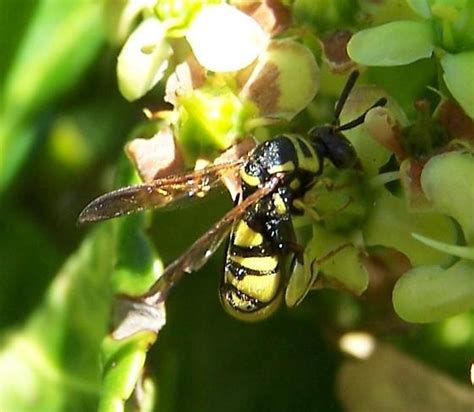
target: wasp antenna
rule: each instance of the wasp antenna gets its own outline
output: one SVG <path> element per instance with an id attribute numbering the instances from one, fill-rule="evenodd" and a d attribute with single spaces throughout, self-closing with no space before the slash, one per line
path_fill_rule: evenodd
<path id="1" fill-rule="evenodd" d="M 376 107 L 382 107 L 386 105 L 387 101 L 386 97 L 381 97 L 383 98 L 378 99 L 374 104 L 358 117 L 347 123 L 338 127 L 337 130 L 340 131 L 348 130 L 353 128 L 363 123 L 368 112 L 372 109 Z"/>
<path id="2" fill-rule="evenodd" d="M 334 114 L 334 119 L 333 124 L 337 124 L 340 114 L 346 102 L 348 97 L 354 86 L 360 74 L 358 70 L 354 70 L 350 75 L 343 89 L 337 102 Z"/>

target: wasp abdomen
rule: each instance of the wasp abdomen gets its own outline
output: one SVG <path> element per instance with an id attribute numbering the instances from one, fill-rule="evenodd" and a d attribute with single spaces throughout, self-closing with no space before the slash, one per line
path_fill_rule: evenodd
<path id="1" fill-rule="evenodd" d="M 223 281 L 220 288 L 220 295 L 223 305 L 228 312 L 234 316 L 244 320 L 260 320 L 270 315 L 279 305 L 282 293 L 282 278 L 280 270 L 280 259 L 271 243 L 266 240 L 262 234 L 251 228 L 246 220 L 242 219 L 236 222 L 229 244 L 226 260 Z"/>

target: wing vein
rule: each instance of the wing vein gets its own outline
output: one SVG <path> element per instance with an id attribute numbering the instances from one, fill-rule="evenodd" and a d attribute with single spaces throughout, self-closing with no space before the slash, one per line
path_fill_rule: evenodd
<path id="1" fill-rule="evenodd" d="M 216 223 L 204 234 L 193 243 L 188 250 L 166 267 L 164 272 L 147 293 L 141 296 L 154 303 L 165 299 L 167 293 L 178 280 L 182 277 L 184 273 L 189 273 L 197 270 L 202 267 L 217 249 L 224 239 L 230 230 L 234 221 L 242 216 L 250 206 L 258 202 L 273 191 L 281 180 L 279 176 L 274 176 L 262 187 L 244 199 Z"/>

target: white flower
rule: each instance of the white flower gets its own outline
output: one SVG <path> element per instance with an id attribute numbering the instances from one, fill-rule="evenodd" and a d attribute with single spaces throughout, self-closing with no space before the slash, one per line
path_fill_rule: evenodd
<path id="1" fill-rule="evenodd" d="M 127 100 L 132 101 L 141 97 L 151 89 L 162 77 L 168 65 L 168 59 L 172 52 L 171 48 L 166 41 L 165 35 L 166 33 L 163 24 L 158 20 L 154 18 L 149 18 L 140 23 L 140 24 L 129 37 L 118 56 L 117 73 L 120 91 Z"/>
<path id="2" fill-rule="evenodd" d="M 201 65 L 207 69 L 217 72 L 224 72 L 240 70 L 252 63 L 266 46 L 268 41 L 268 37 L 259 24 L 253 19 L 236 8 L 225 4 L 205 6 L 197 15 L 192 22 L 187 33 L 186 37 L 191 46 L 195 56 Z"/>

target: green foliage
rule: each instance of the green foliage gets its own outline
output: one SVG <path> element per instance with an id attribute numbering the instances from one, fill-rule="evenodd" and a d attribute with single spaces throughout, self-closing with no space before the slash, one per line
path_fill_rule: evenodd
<path id="1" fill-rule="evenodd" d="M 238 0 L 229 2 L 243 8 L 248 19 L 267 13 L 279 24 L 262 29 L 264 41 L 253 62 L 231 72 L 213 72 L 193 53 L 186 34 L 196 15 L 220 1 L 104 1 L 103 8 L 98 2 L 43 0 L 37 3 L 0 1 L 0 234 L 0 411 L 55 411 L 314 410 L 369 409 L 377 389 L 389 394 L 396 404 L 404 405 L 404 390 L 382 373 L 388 368 L 391 376 L 410 376 L 416 393 L 426 393 L 425 405 L 470 405 L 474 400 L 444 374 L 465 382 L 474 343 L 474 185 L 474 89 L 474 2 L 461 0 L 398 0 L 394 1 L 316 0 L 281 1 L 281 8 L 252 10 Z M 180 281 L 163 302 L 149 302 L 140 297 L 156 282 L 165 267 L 232 206 L 220 196 L 203 200 L 184 208 L 160 213 L 145 212 L 87 229 L 77 228 L 75 222 L 82 207 L 97 194 L 140 181 L 122 151 L 126 139 L 151 136 L 161 128 L 173 131 L 179 156 L 172 160 L 192 169 L 198 161 L 210 161 L 249 135 L 261 142 L 279 133 L 302 133 L 329 120 L 347 73 L 357 65 L 362 75 L 340 115 L 341 125 L 357 117 L 383 95 L 388 103 L 369 112 L 364 125 L 345 132 L 361 162 L 344 173 L 328 164 L 318 184 L 305 197 L 307 216 L 295 219 L 298 239 L 305 247 L 305 265 L 299 277 L 292 278 L 288 300 L 294 304 L 302 298 L 309 282 L 319 291 L 310 292 L 298 308 L 280 310 L 272 319 L 259 324 L 245 325 L 223 314 L 216 292 L 222 268 L 222 254 L 218 252 L 201 271 Z M 360 369 L 340 356 L 341 336 L 362 329 L 373 339 L 391 341 L 390 356 L 401 362 L 377 362 L 385 344 L 367 361 L 358 361 Z M 226 46 L 211 38 L 204 48 L 225 56 Z M 374 388 L 347 391 L 372 377 Z M 140 117 L 142 108 L 150 108 L 153 122 Z M 439 383 L 445 390 L 439 403 L 434 388 Z M 442 370 L 429 372 L 420 361 Z M 339 43 L 340 33 L 349 33 L 346 43 Z M 236 37 L 247 41 L 245 32 Z"/>
<path id="2" fill-rule="evenodd" d="M 472 82 L 466 80 L 471 78 L 474 65 L 474 51 L 470 51 L 453 55 L 447 54 L 442 58 L 441 62 L 444 72 L 444 79 L 449 89 L 461 105 L 471 117 L 474 117 L 474 103 L 473 99 L 474 91 Z"/>
<path id="3" fill-rule="evenodd" d="M 15 54 L 13 61 L 9 66 L 1 91 L 1 101 L 0 116 L 3 120 L 0 125 L 0 193 L 5 191 L 10 181 L 14 177 L 31 148 L 35 140 L 32 123 L 43 105 L 48 104 L 57 96 L 71 88 L 97 53 L 102 40 L 102 28 L 100 22 L 100 6 L 94 3 L 79 3 L 50 0 L 41 2 L 30 19 L 29 27 L 22 40 L 22 44 Z M 22 3 L 21 7 L 29 8 L 32 4 Z M 9 7 L 17 9 L 17 5 L 8 2 Z"/>
<path id="4" fill-rule="evenodd" d="M 3 410 L 28 411 L 33 409 L 40 410 L 68 410 L 73 411 L 94 410 L 99 398 L 101 384 L 98 352 L 107 328 L 110 302 L 112 296 L 110 286 L 110 275 L 112 271 L 112 256 L 109 242 L 111 225 L 105 225 L 92 232 L 79 248 L 60 269 L 43 300 L 37 306 L 27 322 L 4 335 L 0 360 L 0 374 L 3 388 L 0 403 Z"/>
<path id="5" fill-rule="evenodd" d="M 368 29 L 360 31 L 352 38 L 347 50 L 350 57 L 359 63 L 370 66 L 392 66 L 405 65 L 413 62 L 417 60 L 430 57 L 434 49 L 433 32 L 431 27 L 427 22 L 405 21 L 400 21 L 385 24 L 372 29 Z M 401 39 L 410 39 L 410 41 L 401 41 Z"/>
<path id="6" fill-rule="evenodd" d="M 435 57 L 439 59 L 444 72 L 444 79 L 449 90 L 469 116 L 473 117 L 474 109 L 471 78 L 473 64 L 472 51 L 474 45 L 471 25 L 474 14 L 474 3 L 467 1 L 456 1 L 433 0 L 416 2 L 412 1 L 407 2 L 419 16 L 424 17 L 424 21 L 401 20 L 360 31 L 353 36 L 348 45 L 347 51 L 350 57 L 358 63 L 370 66 L 394 66 L 407 64 L 425 58 L 429 58 L 435 50 Z"/>

